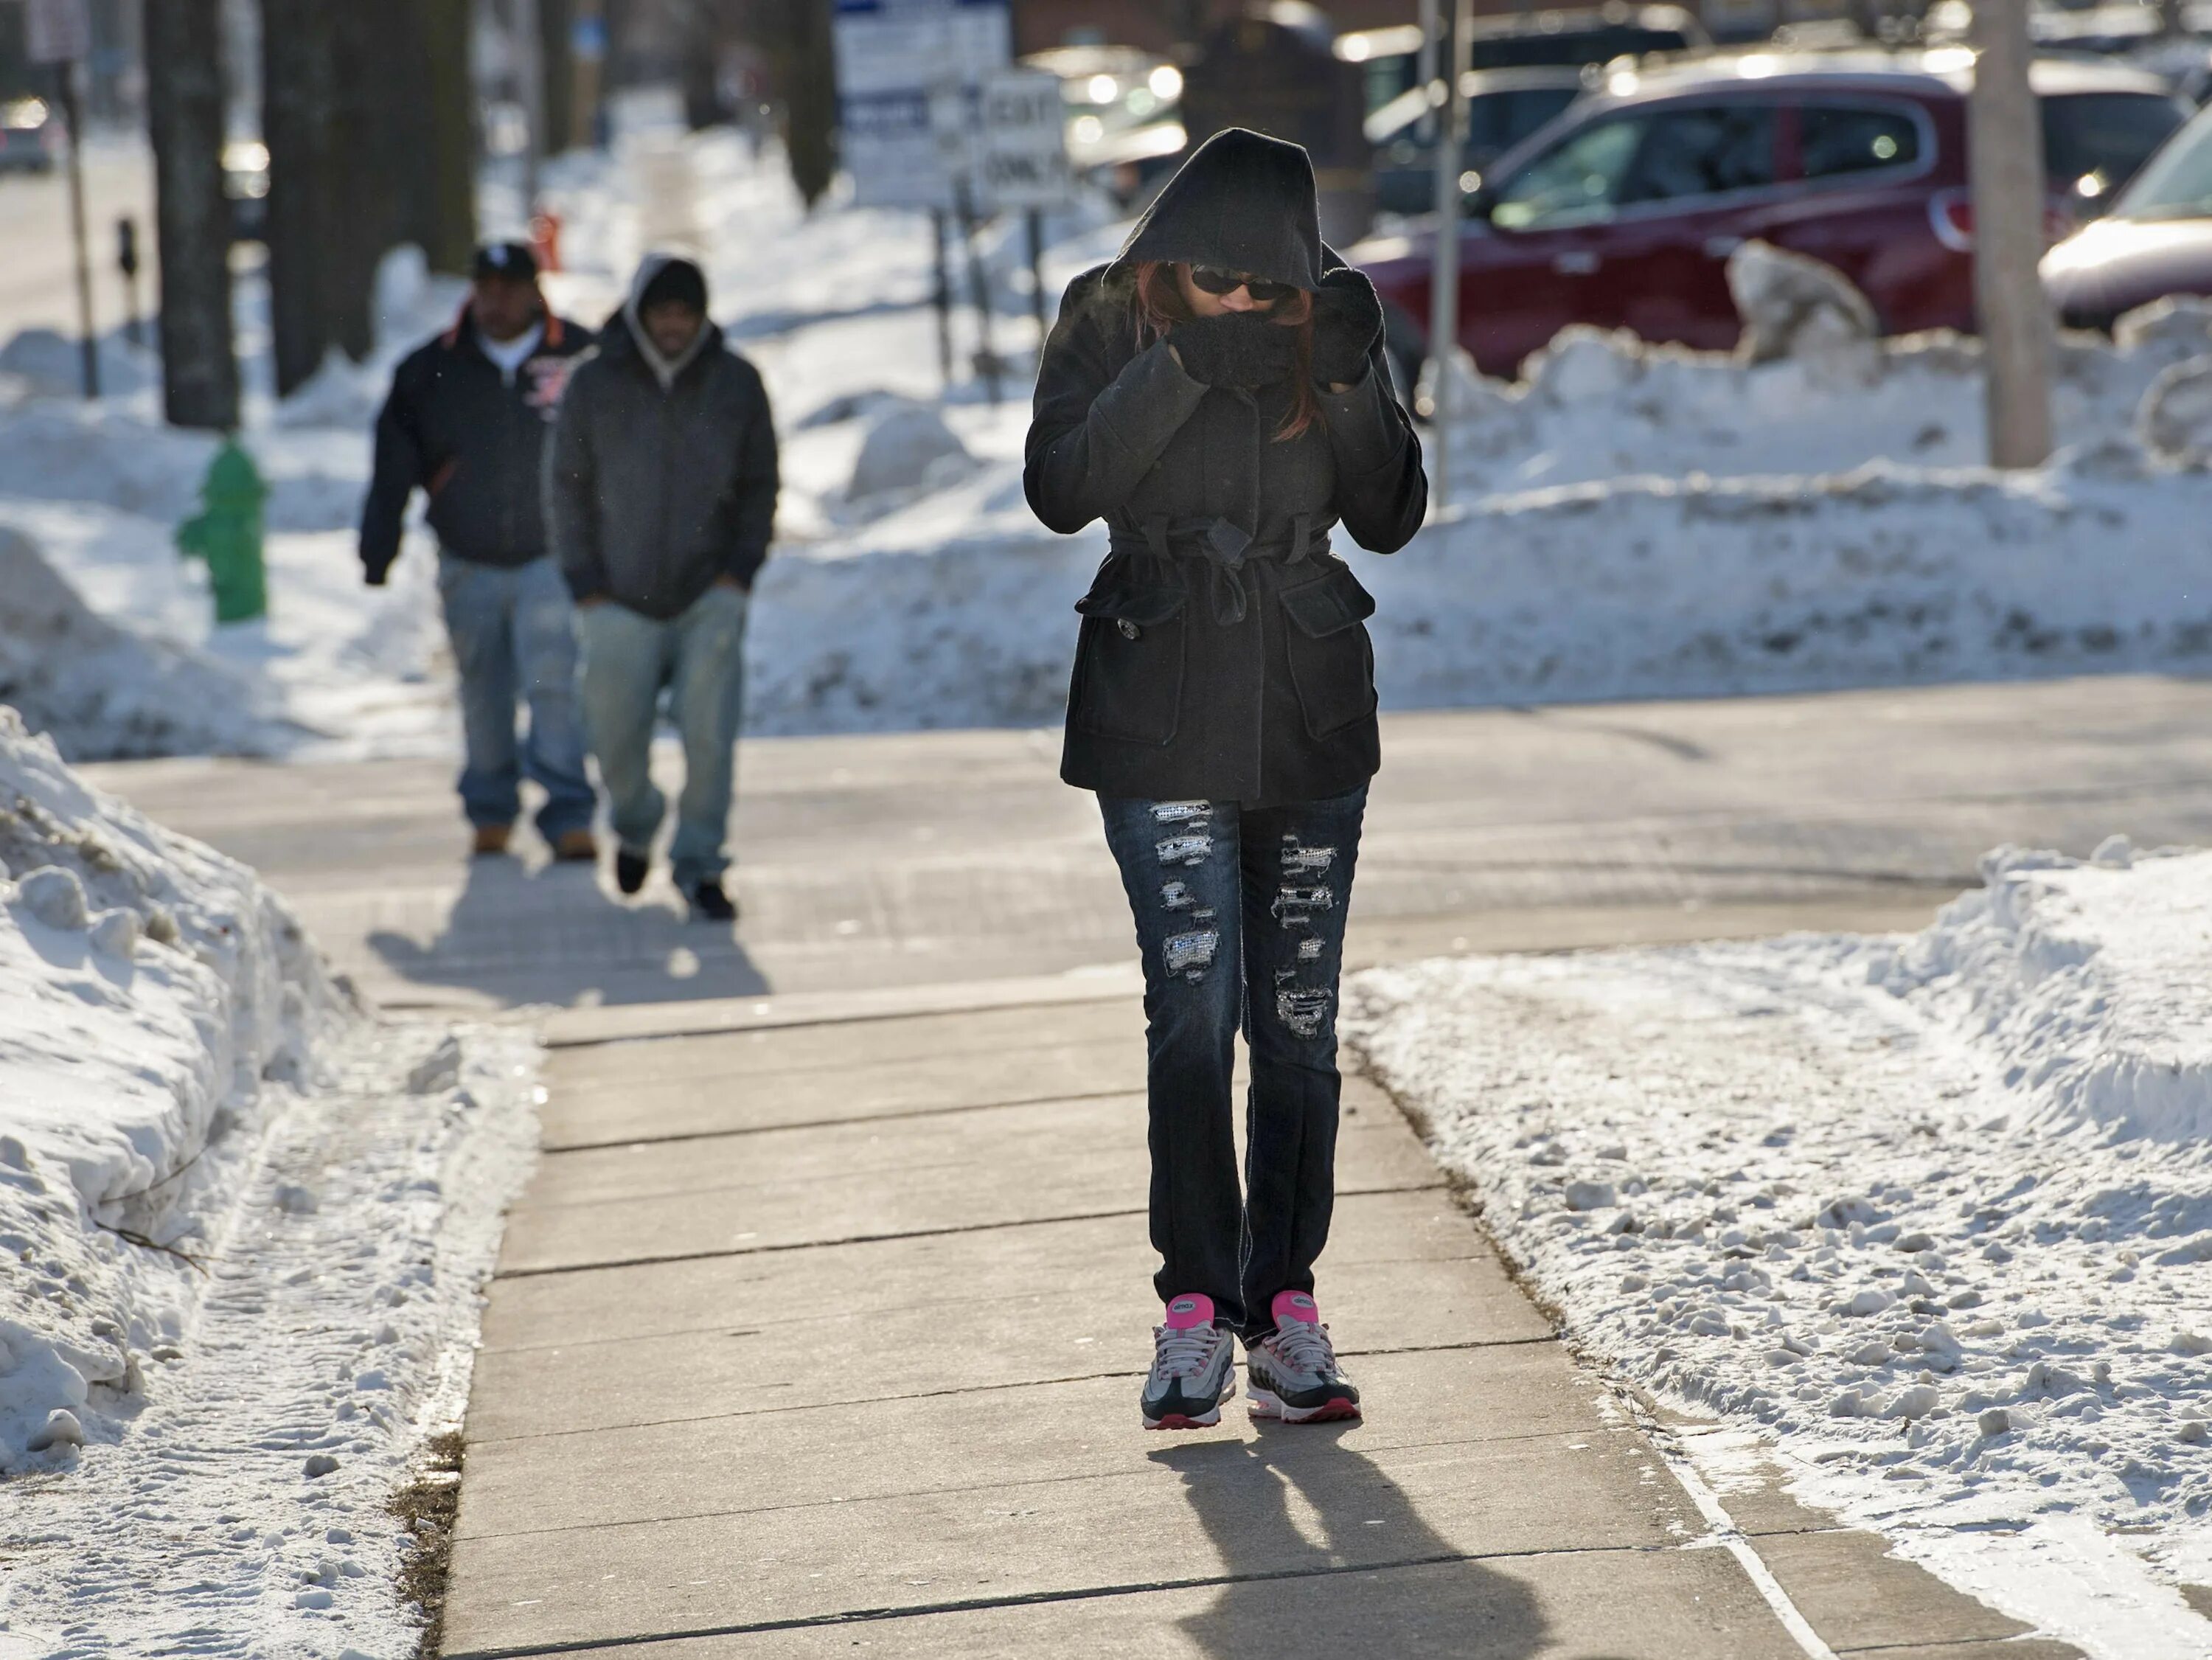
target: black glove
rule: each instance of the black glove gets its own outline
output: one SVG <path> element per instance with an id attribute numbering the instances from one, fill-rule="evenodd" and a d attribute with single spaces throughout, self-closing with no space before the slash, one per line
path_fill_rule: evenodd
<path id="1" fill-rule="evenodd" d="M 1289 379 L 1296 368 L 1297 330 L 1275 325 L 1258 313 L 1224 313 L 1216 316 L 1176 322 L 1167 337 L 1181 359 L 1185 372 L 1195 380 L 1212 386 L 1248 389 L 1273 385 Z"/>
<path id="2" fill-rule="evenodd" d="M 389 570 L 392 562 L 391 559 L 375 561 L 364 553 L 362 556 L 365 585 L 374 588 L 387 586 Z"/>
<path id="3" fill-rule="evenodd" d="M 1312 379 L 1323 386 L 1358 383 L 1369 370 L 1371 351 L 1383 339 L 1384 322 L 1382 308 L 1371 283 L 1360 271 L 1346 267 L 1328 272 L 1313 300 Z"/>

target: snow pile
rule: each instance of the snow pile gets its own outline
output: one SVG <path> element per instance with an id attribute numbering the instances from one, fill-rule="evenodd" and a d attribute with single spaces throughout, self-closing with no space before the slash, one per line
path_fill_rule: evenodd
<path id="1" fill-rule="evenodd" d="M 334 1018 L 337 1003 L 296 922 L 246 870 L 88 793 L 10 710 L 0 712 L 0 863 L 15 879 L 0 909 L 0 1241 L 40 1282 L 0 1321 L 0 1470 L 16 1472 L 42 1444 L 119 1440 L 158 1350 L 173 1355 L 195 1298 L 187 1255 L 205 1243 L 204 1198 L 220 1189 L 220 1167 L 249 1142 L 269 1104 L 301 1085 L 317 1030 Z"/>
<path id="2" fill-rule="evenodd" d="M 2003 850 L 1985 862 L 1985 883 L 1910 940 L 1802 937 L 1766 944 L 1435 963 L 1362 975 L 1347 988 L 1347 1035 L 1423 1125 L 1438 1157 L 1472 1183 L 1486 1223 L 1582 1345 L 1633 1383 L 1758 1432 L 1810 1505 L 1888 1531 L 1903 1550 L 2013 1613 L 2108 1657 L 2202 1651 L 2203 1635 L 2172 1585 L 2212 1582 L 2212 1030 L 2202 1012 L 2212 966 L 2212 852 L 2136 857 L 2116 838 L 2091 863 Z"/>
<path id="3" fill-rule="evenodd" d="M 1845 471 L 1876 459 L 1932 469 L 1978 465 L 1986 459 L 1979 341 L 1942 332 L 1887 339 L 1863 357 L 1846 339 L 1797 340 L 1797 354 L 1761 361 L 1644 343 L 1632 333 L 1573 325 L 1529 361 L 1522 383 L 1486 380 L 1455 428 L 1455 499 L 1630 477 L 1801 477 Z M 2145 395 L 2164 370 L 2212 352 L 2212 301 L 2165 299 L 2122 319 L 2113 339 L 2069 334 L 2061 340 L 2052 402 L 2059 445 L 2089 447 L 2128 438 Z"/>
<path id="4" fill-rule="evenodd" d="M 350 1012 L 287 909 L 245 868 L 83 787 L 44 740 L 0 708 L 0 1243 L 13 1267 L 0 1316 L 0 1478 L 48 1477 L 0 1537 L 8 1562 L 0 1652 L 109 1654 L 198 1651 L 322 1657 L 411 1649 L 412 1614 L 398 1602 L 398 1567 L 410 1546 L 386 1508 L 427 1436 L 457 1422 L 501 1212 L 530 1160 L 536 1049 L 520 1033 L 373 1024 Z"/>
<path id="5" fill-rule="evenodd" d="M 1744 323 L 1738 356 L 1753 365 L 1792 357 L 1826 362 L 1835 374 L 1863 382 L 1875 377 L 1881 367 L 1880 325 L 1869 302 L 1840 271 L 1820 260 L 1753 240 L 1740 246 L 1727 259 L 1726 274 L 1732 301 Z"/>
<path id="6" fill-rule="evenodd" d="M 0 523 L 0 703 L 11 704 L 35 729 L 53 733 L 71 755 L 106 758 L 169 754 L 216 748 L 234 753 L 267 753 L 292 735 L 264 708 L 258 685 L 240 672 L 164 641 L 137 635 L 98 616 L 53 572 L 29 538 Z"/>

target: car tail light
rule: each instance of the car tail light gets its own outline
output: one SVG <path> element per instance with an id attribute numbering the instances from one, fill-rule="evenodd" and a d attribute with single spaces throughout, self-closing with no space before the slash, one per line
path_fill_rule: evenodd
<path id="1" fill-rule="evenodd" d="M 1929 215 L 1933 233 L 1944 246 L 1960 253 L 1972 251 L 1974 216 L 1971 192 L 1954 188 L 1938 192 L 1929 200 Z M 2063 204 L 2046 198 L 2044 217 L 2044 234 L 2046 249 L 2072 234 L 2078 227 L 2078 217 Z"/>

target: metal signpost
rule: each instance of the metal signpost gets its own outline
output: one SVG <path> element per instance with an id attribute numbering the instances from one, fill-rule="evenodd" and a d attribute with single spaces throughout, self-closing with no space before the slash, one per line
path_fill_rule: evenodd
<path id="1" fill-rule="evenodd" d="M 1463 143 L 1468 131 L 1467 78 L 1472 54 L 1472 0 L 1457 0 L 1445 70 L 1447 79 L 1436 150 L 1436 240 L 1433 258 L 1430 353 L 1432 453 L 1431 499 L 1433 514 L 1441 517 L 1449 501 L 1450 423 L 1455 414 L 1452 392 L 1459 330 L 1458 303 L 1462 212 L 1460 180 Z"/>
<path id="2" fill-rule="evenodd" d="M 76 66 L 91 55 L 92 36 L 88 0 L 27 0 L 25 16 L 27 57 L 32 63 L 52 65 L 68 137 L 70 207 L 75 247 L 83 391 L 88 400 L 100 396 L 97 344 L 93 319 L 92 283 L 82 170 L 83 126 Z"/>
<path id="3" fill-rule="evenodd" d="M 979 204 L 974 173 L 985 81 L 1010 61 L 1012 33 L 1006 0 L 836 0 L 834 29 L 842 161 L 854 179 L 856 205 L 918 210 L 933 215 L 941 356 L 948 385 L 951 378 L 951 279 L 945 256 L 946 219 L 958 212 L 969 234 L 970 272 L 983 339 L 976 363 L 994 382 L 997 363 L 989 349 L 988 297 L 973 247 L 973 217 Z"/>

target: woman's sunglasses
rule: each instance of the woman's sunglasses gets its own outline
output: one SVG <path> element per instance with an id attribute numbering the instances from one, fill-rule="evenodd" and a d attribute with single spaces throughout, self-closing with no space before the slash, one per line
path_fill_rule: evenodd
<path id="1" fill-rule="evenodd" d="M 1195 264 L 1189 268 L 1193 284 L 1210 295 L 1225 295 L 1243 287 L 1255 302 L 1265 304 L 1285 301 L 1299 291 L 1295 285 L 1258 280 L 1240 273 Z"/>

